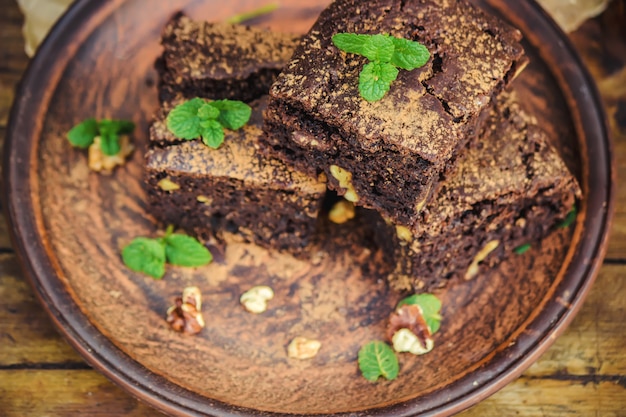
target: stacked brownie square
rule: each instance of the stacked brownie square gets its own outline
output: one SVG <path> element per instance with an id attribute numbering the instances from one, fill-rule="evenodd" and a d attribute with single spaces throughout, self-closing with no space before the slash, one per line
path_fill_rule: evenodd
<path id="1" fill-rule="evenodd" d="M 159 98 L 161 102 L 171 101 L 178 95 L 188 98 L 199 97 L 213 99 L 233 99 L 247 102 L 268 93 L 270 86 L 291 56 L 299 40 L 299 36 L 226 23 L 212 23 L 192 20 L 180 12 L 173 17 L 163 30 L 161 41 L 164 51 L 155 64 L 159 77 Z"/>
<path id="2" fill-rule="evenodd" d="M 325 172 L 329 187 L 359 206 L 373 210 L 368 213 L 379 242 L 394 268 L 389 278 L 392 286 L 402 290 L 422 291 L 445 285 L 454 276 L 470 279 L 478 273 L 481 264 L 494 264 L 517 246 L 543 237 L 568 213 L 579 193 L 578 185 L 539 128 L 510 95 L 496 99 L 527 64 L 517 30 L 475 8 L 466 1 L 375 0 L 364 3 L 353 0 L 336 0 L 321 16 L 296 49 L 293 56 L 271 89 L 262 144 L 266 153 L 313 177 Z M 331 40 L 336 33 L 386 34 L 423 43 L 432 55 L 426 66 L 412 71 L 402 71 L 382 100 L 369 103 L 359 95 L 359 74 L 367 59 L 340 51 Z"/>
<path id="3" fill-rule="evenodd" d="M 262 133 L 262 114 L 266 106 L 269 87 L 295 48 L 297 37 L 238 25 L 197 22 L 178 14 L 166 26 L 161 40 L 165 51 L 155 65 L 159 74 L 159 96 L 162 102 L 151 126 L 149 149 L 146 156 L 146 188 L 151 213 L 164 225 L 173 224 L 202 239 L 223 238 L 224 233 L 234 233 L 249 242 L 298 254 L 307 247 L 315 233 L 316 219 L 326 191 L 324 182 L 289 169 L 277 159 L 261 157 L 257 143 Z M 226 98 L 248 102 L 252 109 L 250 121 L 239 131 L 227 131 L 223 144 L 216 150 L 209 148 L 199 141 L 184 141 L 173 135 L 167 128 L 166 119 L 170 110 L 187 99 L 195 97 L 218 99 Z"/>
<path id="4" fill-rule="evenodd" d="M 419 291 L 445 286 L 451 279 L 470 280 L 487 267 L 493 266 L 513 253 L 515 249 L 534 242 L 546 236 L 556 225 L 564 220 L 580 194 L 578 184 L 550 143 L 547 133 L 538 127 L 536 120 L 523 109 L 514 93 L 502 93 L 493 106 L 482 131 L 473 147 L 467 151 L 456 167 L 443 179 L 440 192 L 419 214 L 418 228 L 413 230 L 386 221 L 376 212 L 368 211 L 367 216 L 386 257 L 395 266 L 389 282 L 395 289 Z"/>
<path id="5" fill-rule="evenodd" d="M 352 0 L 338 0 L 325 10 L 297 48 L 292 58 L 271 89 L 266 121 L 265 147 L 270 154 L 277 156 L 296 169 L 314 176 L 324 171 L 329 179 L 328 186 L 361 206 L 374 209 L 395 222 L 415 229 L 419 212 L 437 191 L 442 174 L 451 169 L 465 146 L 478 132 L 481 115 L 490 104 L 492 96 L 502 90 L 515 76 L 524 63 L 520 32 L 478 10 L 466 1 L 417 1 L 376 0 L 365 3 Z M 344 53 L 332 44 L 332 35 L 341 32 L 363 34 L 386 34 L 423 43 L 429 50 L 432 57 L 426 66 L 412 71 L 401 71 L 388 93 L 380 101 L 368 102 L 358 95 L 359 73 L 367 61 L 364 57 Z"/>

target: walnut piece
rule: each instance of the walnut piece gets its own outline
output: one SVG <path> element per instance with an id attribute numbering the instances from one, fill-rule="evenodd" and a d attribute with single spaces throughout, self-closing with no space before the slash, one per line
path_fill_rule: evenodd
<path id="1" fill-rule="evenodd" d="M 121 135 L 119 140 L 120 150 L 117 154 L 109 156 L 103 153 L 101 147 L 101 140 L 100 136 L 95 137 L 94 142 L 89 146 L 88 153 L 88 166 L 92 171 L 101 172 L 105 174 L 110 174 L 116 166 L 120 166 L 124 165 L 127 158 L 134 150 L 134 146 L 130 143 L 130 139 L 128 135 Z"/>
<path id="2" fill-rule="evenodd" d="M 157 184 L 161 189 L 168 192 L 173 191 L 180 189 L 180 186 L 168 178 L 162 178 Z"/>
<path id="3" fill-rule="evenodd" d="M 338 224 L 342 224 L 347 222 L 355 217 L 355 207 L 353 203 L 343 199 L 342 200 L 334 204 L 329 213 L 329 219 L 334 223 Z"/>
<path id="4" fill-rule="evenodd" d="M 205 327 L 205 323 L 202 315 L 200 311 L 201 305 L 201 295 L 198 287 L 188 287 L 183 290 L 182 297 L 177 297 L 175 301 L 175 305 L 170 307 L 167 311 L 167 315 L 166 320 L 172 329 L 185 334 L 192 335 L 199 333 L 201 329 Z"/>
<path id="5" fill-rule="evenodd" d="M 392 340 L 393 347 L 396 352 L 408 352 L 418 356 L 429 352 L 434 348 L 434 342 L 432 338 L 427 338 L 425 347 L 422 343 L 412 331 L 406 328 L 402 328 L 393 335 Z"/>
<path id="6" fill-rule="evenodd" d="M 395 350 L 399 352 L 408 352 L 419 355 L 429 352 L 433 348 L 434 344 L 430 330 L 423 316 L 423 313 L 420 307 L 416 305 L 403 305 L 394 312 L 390 317 L 389 324 L 387 330 L 387 337 L 393 344 Z"/>
<path id="7" fill-rule="evenodd" d="M 354 187 L 352 183 L 352 173 L 336 165 L 331 165 L 330 168 L 331 175 L 339 182 L 340 187 L 346 189 L 346 193 L 342 196 L 347 200 L 354 203 L 358 202 L 359 198 Z"/>
<path id="8" fill-rule="evenodd" d="M 274 296 L 274 291 L 268 286 L 262 286 L 256 286 L 245 292 L 240 296 L 240 301 L 247 311 L 255 314 L 259 314 L 267 310 L 267 301 L 271 300 Z"/>
<path id="9" fill-rule="evenodd" d="M 400 226 L 396 226 L 396 232 L 398 237 L 401 241 L 401 244 L 407 245 L 405 244 L 413 240 L 413 235 L 411 231 L 407 227 L 398 225 Z"/>
<path id="10" fill-rule="evenodd" d="M 310 339 L 298 336 L 294 338 L 288 346 L 288 357 L 296 359 L 309 359 L 315 357 L 321 348 L 321 344 L 318 340 Z"/>
<path id="11" fill-rule="evenodd" d="M 478 274 L 479 270 L 479 264 L 492 252 L 499 246 L 499 240 L 492 240 L 487 243 L 475 256 L 464 276 L 465 280 L 469 280 L 473 278 Z"/>

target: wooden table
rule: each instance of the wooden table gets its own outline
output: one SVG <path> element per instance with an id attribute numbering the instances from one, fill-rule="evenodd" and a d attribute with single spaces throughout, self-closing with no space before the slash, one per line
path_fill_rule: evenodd
<path id="1" fill-rule="evenodd" d="M 617 210 L 606 260 L 592 291 L 574 322 L 547 353 L 520 378 L 489 399 L 462 414 L 467 417 L 480 416 L 626 416 L 626 183 L 618 188 Z M 9 240 L 4 219 L 0 219 L 0 416 L 10 417 L 39 416 L 154 416 L 159 414 L 149 407 L 138 402 L 87 365 L 59 335 L 37 301 L 24 279 Z M 614 138 L 618 177 L 626 179 L 626 1 L 614 0 L 609 10 L 600 17 L 588 22 L 571 36 L 597 81 L 604 98 Z M 14 97 L 14 90 L 28 62 L 28 58 L 24 55 L 21 31 L 22 17 L 14 0 L 0 0 L 0 140 L 4 140 L 9 110 Z"/>

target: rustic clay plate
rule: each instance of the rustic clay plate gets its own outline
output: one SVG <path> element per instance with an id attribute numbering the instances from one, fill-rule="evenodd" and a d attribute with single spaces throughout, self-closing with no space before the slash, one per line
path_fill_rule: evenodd
<path id="1" fill-rule="evenodd" d="M 216 250 L 217 262 L 198 270 L 172 269 L 161 282 L 131 272 L 122 265 L 118 251 L 135 236 L 155 234 L 141 186 L 143 152 L 135 152 L 132 162 L 108 178 L 88 172 L 84 153 L 70 148 L 63 136 L 73 124 L 88 117 L 132 118 L 138 124 L 137 142 L 144 147 L 147 121 L 157 105 L 153 61 L 159 53 L 158 37 L 164 22 L 180 8 L 197 18 L 220 20 L 259 5 L 253 0 L 210 1 L 176 0 L 115 0 L 77 2 L 56 26 L 33 61 L 21 85 L 12 114 L 5 152 L 5 195 L 14 241 L 32 285 L 58 327 L 89 363 L 136 396 L 171 415 L 220 416 L 311 414 L 367 416 L 449 415 L 480 401 L 512 380 L 541 355 L 570 322 L 591 285 L 603 258 L 614 195 L 611 149 L 597 92 L 567 39 L 533 1 L 476 0 L 523 30 L 531 63 L 514 87 L 543 126 L 561 140 L 557 145 L 581 181 L 585 197 L 575 226 L 550 237 L 531 252 L 511 258 L 495 271 L 439 294 L 443 301 L 443 324 L 433 352 L 421 357 L 401 356 L 401 376 L 393 382 L 368 383 L 358 372 L 355 354 L 364 342 L 382 337 L 387 315 L 398 298 L 368 264 L 375 254 L 348 242 L 344 248 L 323 247 L 316 260 L 300 261 L 243 244 L 229 244 L 225 251 Z M 196 337 L 183 337 L 169 330 L 163 319 L 165 310 L 186 285 L 198 285 L 204 293 L 207 328 Z M 253 23 L 279 30 L 306 32 L 327 0 L 284 0 L 282 9 Z M 243 291 L 256 284 L 269 284 L 277 293 L 267 312 L 259 316 L 244 312 L 237 300 Z M 297 362 L 286 357 L 286 346 L 296 334 L 320 339 L 324 345 L 317 358 Z"/>

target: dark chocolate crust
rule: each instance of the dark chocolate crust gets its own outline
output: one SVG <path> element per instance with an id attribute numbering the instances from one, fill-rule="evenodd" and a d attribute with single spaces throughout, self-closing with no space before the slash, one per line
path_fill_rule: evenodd
<path id="1" fill-rule="evenodd" d="M 266 94 L 279 73 L 291 56 L 299 40 L 299 36 L 269 31 L 238 24 L 199 22 L 190 19 L 182 14 L 176 14 L 166 26 L 162 34 L 163 55 L 156 62 L 155 67 L 159 75 L 159 98 L 161 102 L 167 102 L 182 94 L 185 98 L 200 97 L 218 99 L 232 99 L 250 101 Z"/>
<path id="2" fill-rule="evenodd" d="M 146 175 L 145 186 L 148 196 L 149 210 L 158 221 L 164 224 L 173 224 L 202 239 L 221 238 L 223 233 L 239 234 L 245 240 L 262 246 L 299 254 L 308 246 L 315 234 L 316 219 L 326 191 L 325 183 L 286 168 L 284 164 L 276 159 L 261 157 L 258 151 L 258 138 L 261 134 L 262 113 L 267 101 L 265 97 L 252 103 L 253 113 L 250 122 L 238 132 L 227 132 L 224 144 L 217 150 L 210 149 L 199 141 L 179 141 L 166 129 L 165 118 L 173 104 L 168 104 L 158 113 L 150 131 L 151 147 L 146 156 Z"/>
<path id="3" fill-rule="evenodd" d="M 452 279 L 471 279 L 478 271 L 478 265 L 493 266 L 508 256 L 515 256 L 514 249 L 526 243 L 532 243 L 544 237 L 562 221 L 580 196 L 580 189 L 576 180 L 570 173 L 556 151 L 550 144 L 547 134 L 535 125 L 536 121 L 521 108 L 514 95 L 505 93 L 494 108 L 477 143 L 467 151 L 467 155 L 443 181 L 440 193 L 420 214 L 419 228 L 413 232 L 395 225 L 370 211 L 369 216 L 374 225 L 377 238 L 387 257 L 395 266 L 395 270 L 389 277 L 391 285 L 397 289 L 422 291 L 444 286 Z"/>
<path id="4" fill-rule="evenodd" d="M 376 0 L 365 3 L 352 0 L 338 0 L 323 12 L 271 89 L 265 129 L 269 133 L 262 142 L 267 153 L 276 155 L 297 169 L 314 176 L 325 171 L 329 179 L 329 187 L 343 194 L 347 191 L 331 173 L 330 166 L 335 165 L 350 172 L 358 205 L 376 209 L 396 222 L 415 229 L 416 216 L 435 192 L 441 175 L 450 168 L 468 140 L 477 134 L 481 112 L 489 107 L 491 96 L 499 92 L 520 70 L 523 60 L 523 50 L 519 42 L 520 32 L 483 13 L 465 1 Z M 360 97 L 358 91 L 359 73 L 366 61 L 363 57 L 342 52 L 332 44 L 331 36 L 340 32 L 367 33 L 384 33 L 421 42 L 431 51 L 431 59 L 425 67 L 412 71 L 401 71 L 388 94 L 380 101 L 369 103 Z"/>

